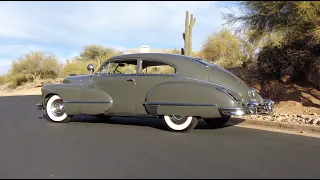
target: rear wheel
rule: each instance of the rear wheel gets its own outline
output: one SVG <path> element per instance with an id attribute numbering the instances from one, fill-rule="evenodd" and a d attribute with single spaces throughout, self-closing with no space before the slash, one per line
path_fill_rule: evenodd
<path id="1" fill-rule="evenodd" d="M 52 95 L 48 100 L 46 104 L 46 112 L 49 118 L 52 122 L 58 122 L 63 123 L 68 122 L 72 120 L 72 116 L 67 115 L 63 101 L 58 95 Z"/>
<path id="2" fill-rule="evenodd" d="M 208 125 L 215 128 L 219 128 L 226 124 L 229 120 L 231 116 L 227 116 L 223 115 L 221 118 L 217 118 L 203 119 Z"/>
<path id="3" fill-rule="evenodd" d="M 172 131 L 185 132 L 190 131 L 196 127 L 198 123 L 198 119 L 196 117 L 188 116 L 169 115 L 167 115 L 165 116 L 164 117 L 165 123 L 168 128 Z"/>

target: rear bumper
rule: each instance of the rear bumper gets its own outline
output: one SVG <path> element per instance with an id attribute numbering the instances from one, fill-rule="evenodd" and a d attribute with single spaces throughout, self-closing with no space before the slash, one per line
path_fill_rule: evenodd
<path id="1" fill-rule="evenodd" d="M 246 106 L 238 107 L 225 107 L 219 108 L 220 112 L 224 115 L 239 115 L 237 116 L 252 114 L 268 114 L 272 112 L 273 110 L 274 102 L 271 100 L 264 99 L 263 104 L 264 105 L 260 105 L 255 101 L 249 101 Z"/>
<path id="2" fill-rule="evenodd" d="M 44 108 L 42 104 L 40 103 L 39 103 L 35 106 L 37 106 L 37 110 L 44 110 Z"/>

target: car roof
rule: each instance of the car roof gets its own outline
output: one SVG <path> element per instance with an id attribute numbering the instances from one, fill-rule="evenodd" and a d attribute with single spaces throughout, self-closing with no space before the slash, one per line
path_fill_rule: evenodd
<path id="1" fill-rule="evenodd" d="M 160 60 L 165 61 L 174 65 L 177 70 L 179 75 L 193 77 L 207 77 L 207 75 L 205 71 L 203 71 L 206 66 L 198 63 L 194 60 L 198 58 L 196 58 L 191 56 L 187 56 L 178 54 L 160 53 L 135 53 L 131 54 L 126 54 L 115 56 L 109 59 L 109 60 L 113 60 L 117 61 L 117 59 L 128 58 L 138 58 L 154 60 Z"/>
<path id="2" fill-rule="evenodd" d="M 112 57 L 111 59 L 124 58 L 144 58 L 157 59 L 166 61 L 174 63 L 173 62 L 181 61 L 192 60 L 193 57 L 189 56 L 186 56 L 178 54 L 160 53 L 135 53 L 131 54 L 125 54 Z"/>

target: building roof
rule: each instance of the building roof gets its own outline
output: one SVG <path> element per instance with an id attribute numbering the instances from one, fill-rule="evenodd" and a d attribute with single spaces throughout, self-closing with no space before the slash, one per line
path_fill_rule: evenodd
<path id="1" fill-rule="evenodd" d="M 172 51 L 172 49 L 154 49 L 150 48 L 149 51 L 151 53 L 168 53 Z M 140 48 L 131 48 L 126 50 L 125 49 L 124 53 L 140 53 Z"/>

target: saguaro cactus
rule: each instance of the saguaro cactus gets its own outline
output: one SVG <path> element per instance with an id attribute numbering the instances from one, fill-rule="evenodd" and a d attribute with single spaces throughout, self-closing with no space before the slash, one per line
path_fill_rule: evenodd
<path id="1" fill-rule="evenodd" d="M 186 11 L 185 26 L 185 31 L 182 35 L 184 40 L 184 47 L 182 51 L 181 49 L 181 54 L 189 56 L 191 54 L 192 50 L 192 29 L 194 25 L 196 20 L 193 16 L 193 14 L 192 13 L 189 20 L 189 13 L 190 12 Z"/>

